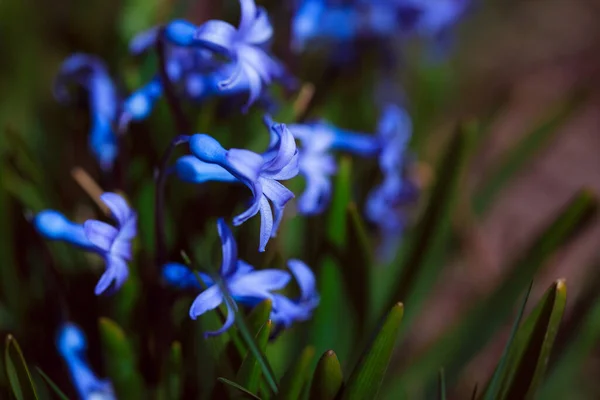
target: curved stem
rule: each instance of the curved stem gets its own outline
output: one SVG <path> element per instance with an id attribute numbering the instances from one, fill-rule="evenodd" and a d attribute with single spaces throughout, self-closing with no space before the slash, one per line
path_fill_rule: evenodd
<path id="1" fill-rule="evenodd" d="M 188 135 L 179 135 L 173 139 L 162 157 L 159 168 L 157 172 L 155 199 L 155 237 L 156 257 L 157 267 L 160 268 L 166 261 L 166 242 L 164 224 L 164 201 L 165 187 L 169 168 L 168 164 L 174 150 L 178 145 L 186 143 L 190 140 Z"/>

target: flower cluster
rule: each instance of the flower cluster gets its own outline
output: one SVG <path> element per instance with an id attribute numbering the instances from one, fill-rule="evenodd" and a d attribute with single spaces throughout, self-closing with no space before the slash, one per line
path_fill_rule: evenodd
<path id="1" fill-rule="evenodd" d="M 230 226 L 237 226 L 260 214 L 258 252 L 264 252 L 271 238 L 276 237 L 288 205 L 296 195 L 282 183 L 301 175 L 305 181 L 304 191 L 298 196 L 297 207 L 300 215 L 318 215 L 326 210 L 332 195 L 332 177 L 337 171 L 335 151 L 378 161 L 382 180 L 372 188 L 365 202 L 365 216 L 380 231 L 384 254 L 393 252 L 405 225 L 404 208 L 417 197 L 416 186 L 406 177 L 409 164 L 408 147 L 411 134 L 411 121 L 406 111 L 397 105 L 389 104 L 384 108 L 375 134 L 361 133 L 339 128 L 325 121 L 286 124 L 274 122 L 268 115 L 274 103 L 265 89 L 276 80 L 288 88 L 296 87 L 296 80 L 268 49 L 274 31 L 267 12 L 252 0 L 240 0 L 241 16 L 238 26 L 219 20 L 210 20 L 198 25 L 179 19 L 144 31 L 130 40 L 130 53 L 135 56 L 154 51 L 158 54 L 159 64 L 153 78 L 127 95 L 118 92 L 104 62 L 92 55 L 76 54 L 64 60 L 56 81 L 55 97 L 64 102 L 70 100 L 68 85 L 75 82 L 87 90 L 90 115 L 89 147 L 105 175 L 110 176 L 119 151 L 119 136 L 127 134 L 130 124 L 148 119 L 159 100 L 165 99 L 176 122 L 177 129 L 156 173 L 155 232 L 156 243 L 155 258 L 163 281 L 180 290 L 202 290 L 190 306 L 189 315 L 193 319 L 222 305 L 227 309 L 226 320 L 219 330 L 204 333 L 207 337 L 221 334 L 232 326 L 239 306 L 253 307 L 266 300 L 272 301 L 271 321 L 280 329 L 288 328 L 295 322 L 308 320 L 320 302 L 314 273 L 303 261 L 288 259 L 287 269 L 257 269 L 238 258 L 237 244 Z M 360 37 L 384 37 L 407 31 L 434 36 L 445 30 L 465 9 L 467 0 L 386 0 L 338 2 L 323 0 L 304 0 L 299 2 L 292 24 L 293 45 L 298 50 L 317 37 L 348 41 Z M 165 182 L 170 176 L 197 185 L 212 181 L 241 184 L 249 189 L 251 198 L 246 209 L 234 217 L 229 225 L 223 217 L 218 219 L 217 226 L 222 245 L 222 261 L 218 274 L 197 273 L 181 263 L 169 262 L 164 235 Z M 137 215 L 120 194 L 107 192 L 99 196 L 115 221 L 114 225 L 92 219 L 81 224 L 71 221 L 57 210 L 40 211 L 33 220 L 34 227 L 44 238 L 65 242 L 101 257 L 107 267 L 94 289 L 97 295 L 112 293 L 123 286 L 129 275 L 128 263 L 134 259 L 132 243 L 137 233 Z M 186 115 L 193 107 L 185 108 L 179 102 L 196 103 L 212 97 L 244 99 L 243 113 L 253 104 L 266 105 L 264 121 L 269 134 L 269 145 L 261 153 L 241 148 L 226 149 L 217 138 L 205 133 L 194 133 Z M 95 395 L 114 398 L 110 383 L 97 379 L 81 355 L 86 348 L 85 336 L 75 325 L 68 323 L 61 329 L 57 347 L 67 363 L 75 385 L 82 399 Z M 173 148 L 184 143 L 189 152 L 170 164 Z M 300 290 L 296 298 L 287 297 L 283 292 L 293 278 Z"/>
<path id="2" fill-rule="evenodd" d="M 292 47 L 298 51 L 303 50 L 308 43 L 327 41 L 336 43 L 347 42 L 360 38 L 385 38 L 397 36 L 414 34 L 422 36 L 435 38 L 446 33 L 449 28 L 464 14 L 469 4 L 469 0 L 357 0 L 344 2 L 328 0 L 300 0 L 292 23 Z"/>

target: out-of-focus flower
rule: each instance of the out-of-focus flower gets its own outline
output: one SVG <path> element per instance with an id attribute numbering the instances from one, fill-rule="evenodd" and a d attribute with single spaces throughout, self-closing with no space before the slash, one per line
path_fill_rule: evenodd
<path id="1" fill-rule="evenodd" d="M 272 291 L 281 289 L 290 281 L 290 275 L 285 271 L 270 269 L 256 271 L 253 267 L 237 258 L 237 246 L 234 238 L 229 228 L 223 220 L 219 219 L 217 223 L 218 230 L 222 243 L 223 260 L 219 273 L 222 284 L 226 286 L 233 299 L 242 303 L 256 304 L 265 299 L 273 299 Z M 222 328 L 213 332 L 205 332 L 206 337 L 221 334 L 231 327 L 234 322 L 236 309 L 232 309 L 231 305 L 227 302 L 219 284 L 213 284 L 196 297 L 189 311 L 190 317 L 194 319 L 208 311 L 214 309 L 224 302 L 227 307 L 227 318 Z"/>
<path id="2" fill-rule="evenodd" d="M 106 170 L 111 169 L 118 153 L 117 139 L 113 127 L 116 122 L 119 100 L 116 89 L 102 60 L 92 55 L 78 53 L 72 55 L 63 62 L 55 84 L 55 97 L 62 102 L 68 101 L 70 97 L 67 88 L 68 83 L 75 82 L 86 88 L 89 94 L 89 102 L 91 126 L 89 140 L 90 149 L 98 161 L 102 169 Z"/>
<path id="3" fill-rule="evenodd" d="M 330 200 L 332 191 L 331 176 L 336 173 L 337 167 L 334 156 L 329 152 L 336 150 L 343 151 L 366 157 L 376 156 L 380 152 L 381 144 L 379 138 L 374 135 L 357 133 L 343 130 L 325 122 L 318 122 L 307 124 L 290 124 L 289 129 L 295 138 L 301 142 L 299 165 L 299 170 L 306 180 L 306 188 L 299 198 L 298 205 L 299 212 L 305 215 L 311 215 L 318 214 L 324 211 Z"/>
<path id="4" fill-rule="evenodd" d="M 82 225 L 76 224 L 67 220 L 63 215 L 55 211 L 47 210 L 41 212 L 34 218 L 34 225 L 38 232 L 48 239 L 64 241 L 97 253 L 106 261 L 106 270 L 95 287 L 95 291 L 97 295 L 104 293 L 112 286 L 110 292 L 116 291 L 123 285 L 129 274 L 127 264 L 132 258 L 132 247 L 131 242 L 137 233 L 137 215 L 120 195 L 108 192 L 101 195 L 101 199 L 108 207 L 117 223 L 116 227 L 97 220 L 88 220 Z"/>
<path id="5" fill-rule="evenodd" d="M 252 191 L 253 201 L 248 209 L 234 218 L 234 225 L 238 226 L 255 215 L 260 211 L 261 221 L 259 251 L 264 251 L 269 238 L 274 237 L 282 218 L 285 206 L 295 195 L 278 181 L 290 179 L 298 174 L 298 153 L 293 136 L 284 124 L 272 123 L 270 127 L 272 140 L 268 150 L 262 155 L 244 149 L 234 149 L 226 150 L 213 138 L 204 134 L 197 134 L 192 136 L 189 143 L 191 152 L 203 163 L 193 162 L 189 159 L 178 160 L 175 169 L 180 179 L 195 182 L 202 182 L 210 180 L 225 181 L 231 181 L 231 177 L 223 171 L 210 167 L 204 164 L 216 164 L 245 185 Z"/>
<path id="6" fill-rule="evenodd" d="M 285 296 L 278 294 L 273 294 L 273 308 L 270 317 L 274 324 L 289 328 L 295 321 L 305 321 L 311 318 L 313 311 L 319 304 L 320 298 L 316 288 L 314 273 L 303 261 L 293 259 L 288 261 L 288 266 L 295 278 L 300 288 L 300 296 L 297 300 L 292 300 Z"/>
<path id="7" fill-rule="evenodd" d="M 370 192 L 367 198 L 365 212 L 368 220 L 377 225 L 382 236 L 381 258 L 388 259 L 392 254 L 396 244 L 403 231 L 405 223 L 404 207 L 416 199 L 417 195 L 417 189 L 413 182 L 405 178 L 405 172 L 408 162 L 406 155 L 411 134 L 412 126 L 410 118 L 406 111 L 396 105 L 388 105 L 383 111 L 378 130 L 378 136 L 381 141 L 381 151 L 378 158 L 381 171 L 383 175 L 383 181 Z"/>
<path id="8" fill-rule="evenodd" d="M 257 100 L 261 92 L 263 83 L 270 84 L 273 79 L 284 76 L 286 73 L 282 65 L 265 51 L 264 47 L 271 38 L 273 33 L 273 29 L 265 9 L 261 7 L 257 7 L 254 0 L 240 0 L 241 12 L 241 19 L 237 29 L 229 23 L 218 20 L 210 20 L 199 26 L 195 33 L 194 43 L 225 55 L 234 61 L 236 67 L 227 78 L 219 82 L 221 89 L 229 89 L 242 84 L 248 84 L 249 98 L 245 109 Z"/>
<path id="9" fill-rule="evenodd" d="M 60 354 L 65 361 L 68 367 L 72 381 L 81 400 L 109 400 L 116 399 L 111 382 L 107 380 L 98 378 L 94 373 L 86 360 L 85 353 L 87 349 L 87 340 L 82 330 L 74 324 L 69 322 L 62 325 L 59 331 L 57 339 L 57 347 Z"/>

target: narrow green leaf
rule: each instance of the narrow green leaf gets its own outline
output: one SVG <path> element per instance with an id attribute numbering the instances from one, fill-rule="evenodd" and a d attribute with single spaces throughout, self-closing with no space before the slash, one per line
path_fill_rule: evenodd
<path id="1" fill-rule="evenodd" d="M 38 399 L 38 395 L 36 389 L 32 376 L 29 370 L 21 349 L 15 338 L 11 334 L 7 334 L 5 342 L 5 362 L 10 385 L 14 395 L 18 399 Z M 12 352 L 15 352 L 18 358 L 19 370 L 13 359 Z M 21 384 L 26 378 L 27 384 L 23 386 Z"/>
<path id="2" fill-rule="evenodd" d="M 259 304 L 251 311 L 247 317 L 248 328 L 253 335 L 256 336 L 260 330 L 265 324 L 269 319 L 270 314 L 272 310 L 272 300 L 266 299 Z"/>
<path id="3" fill-rule="evenodd" d="M 490 383 L 484 395 L 484 400 L 491 400 L 498 399 L 502 389 L 501 384 L 505 375 L 511 372 L 508 360 L 511 351 L 512 345 L 516 337 L 517 331 L 521 322 L 523 315 L 531 290 L 533 283 L 531 283 L 520 308 L 517 317 L 514 322 L 510 335 L 502 355 L 493 375 Z"/>
<path id="4" fill-rule="evenodd" d="M 445 373 L 443 368 L 441 368 L 439 372 L 439 388 L 438 399 L 441 400 L 446 400 L 447 397 L 446 392 L 446 388 Z"/>
<path id="5" fill-rule="evenodd" d="M 303 351 L 298 359 L 292 367 L 290 367 L 283 377 L 279 386 L 280 390 L 276 398 L 279 400 L 295 400 L 299 399 L 308 377 L 309 373 L 309 369 L 315 353 L 314 347 L 308 346 Z"/>
<path id="6" fill-rule="evenodd" d="M 323 354 L 318 363 L 314 374 L 310 394 L 310 399 L 319 400 L 335 400 L 343 387 L 344 383 L 342 370 L 338 358 L 333 350 L 329 350 Z"/>
<path id="7" fill-rule="evenodd" d="M 242 386 L 230 380 L 223 377 L 218 377 L 217 380 L 231 387 L 240 392 L 249 398 L 256 399 L 256 400 L 260 400 L 262 399 Z"/>
<path id="8" fill-rule="evenodd" d="M 516 261 L 507 269 L 509 273 L 504 282 L 487 298 L 477 302 L 462 320 L 456 322 L 444 336 L 429 348 L 393 383 L 392 394 L 396 389 L 401 390 L 412 382 L 427 382 L 435 377 L 439 365 L 444 365 L 447 371 L 459 371 L 485 344 L 510 315 L 512 307 L 505 299 L 514 299 L 523 291 L 532 280 L 537 271 L 545 264 L 558 249 L 570 242 L 585 224 L 592 220 L 597 207 L 597 203 L 593 193 L 582 189 L 554 220 L 532 243 Z M 468 342 L 463 339 L 469 337 Z"/>
<path id="9" fill-rule="evenodd" d="M 334 189 L 330 209 L 329 218 L 327 226 L 327 234 L 330 242 L 338 247 L 342 247 L 346 240 L 347 223 L 346 212 L 348 205 L 351 200 L 351 182 L 352 160 L 348 157 L 344 157 L 340 160 L 338 170 L 334 182 Z"/>
<path id="10" fill-rule="evenodd" d="M 459 128 L 452 138 L 445 154 L 436 172 L 436 183 L 429 197 L 429 201 L 421 219 L 415 228 L 409 252 L 395 281 L 398 283 L 388 301 L 388 308 L 399 299 L 406 300 L 407 307 L 407 318 L 416 313 L 422 301 L 428 296 L 430 288 L 445 263 L 440 262 L 438 255 L 443 251 L 451 233 L 451 219 L 460 187 L 460 179 L 466 167 L 474 134 L 474 128 L 470 125 L 466 125 Z"/>
<path id="11" fill-rule="evenodd" d="M 532 399 L 541 383 L 547 367 L 550 355 L 566 305 L 566 286 L 564 280 L 559 280 L 551 286 L 519 330 L 511 356 L 510 374 L 506 376 L 502 398 L 507 399 L 521 398 Z"/>
<path id="12" fill-rule="evenodd" d="M 549 143 L 560 126 L 564 124 L 572 115 L 577 106 L 581 103 L 580 99 L 570 100 L 566 103 L 561 104 L 556 109 L 551 111 L 540 124 L 535 127 L 532 131 L 525 135 L 524 139 L 508 152 L 501 163 L 494 169 L 484 181 L 485 183 L 476 193 L 473 204 L 474 212 L 478 215 L 484 214 L 502 189 L 506 187 L 513 177 L 533 160 L 536 153 L 543 149 L 545 145 Z"/>
<path id="13" fill-rule="evenodd" d="M 58 397 L 62 400 L 69 400 L 68 398 L 61 390 L 53 381 L 53 380 L 38 367 L 36 367 L 37 372 L 39 373 L 48 385 Z"/>
<path id="14" fill-rule="evenodd" d="M 237 381 L 250 392 L 257 394 L 258 392 L 262 370 L 259 362 L 253 353 L 248 353 L 242 363 L 237 375 Z M 259 350 L 264 354 L 264 353 L 272 327 L 271 321 L 267 321 L 256 335 L 255 340 Z"/>
<path id="15" fill-rule="evenodd" d="M 343 251 L 342 258 L 342 263 L 346 272 L 343 275 L 349 293 L 352 293 L 350 300 L 357 315 L 358 328 L 362 329 L 367 326 L 367 319 L 372 313 L 372 309 L 370 305 L 371 297 L 371 273 L 373 266 L 373 259 L 372 248 L 364 221 L 362 219 L 355 203 L 351 202 L 347 207 L 346 219 L 346 225 L 348 229 L 346 244 Z"/>
<path id="16" fill-rule="evenodd" d="M 402 303 L 397 303 L 390 311 L 382 327 L 379 331 L 370 347 L 366 349 L 358 365 L 353 372 L 349 379 L 346 387 L 343 391 L 343 399 L 359 400 L 375 398 L 383 381 L 394 347 L 399 335 L 401 321 L 402 321 L 404 310 Z"/>
<path id="17" fill-rule="evenodd" d="M 183 366 L 182 349 L 180 342 L 176 341 L 172 343 L 171 348 L 168 365 L 168 391 L 170 399 L 177 399 L 181 398 L 182 388 Z"/>
<path id="18" fill-rule="evenodd" d="M 100 335 L 106 367 L 106 371 L 112 382 L 116 392 L 119 397 L 130 399 L 143 399 L 143 382 L 136 365 L 135 354 L 131 345 L 122 329 L 113 321 L 107 318 L 99 318 L 99 329 Z"/>

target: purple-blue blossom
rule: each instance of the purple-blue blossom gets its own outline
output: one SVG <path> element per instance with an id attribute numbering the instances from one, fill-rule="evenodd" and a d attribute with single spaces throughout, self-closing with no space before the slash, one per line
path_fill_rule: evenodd
<path id="1" fill-rule="evenodd" d="M 95 290 L 96 296 L 105 293 L 111 293 L 119 289 L 125 282 L 129 274 L 127 262 L 132 260 L 132 241 L 137 233 L 137 215 L 120 195 L 114 193 L 106 192 L 100 197 L 109 209 L 117 224 L 113 226 L 99 220 L 89 220 L 82 224 L 77 224 L 67 220 L 62 214 L 52 210 L 45 210 L 36 215 L 33 222 L 35 228 L 43 236 L 51 240 L 64 241 L 98 254 L 105 260 L 106 269 L 96 286 Z"/>
<path id="2" fill-rule="evenodd" d="M 54 90 L 55 96 L 60 102 L 67 102 L 70 98 L 67 86 L 71 81 L 85 87 L 89 94 L 90 124 L 89 145 L 92 152 L 103 170 L 111 170 L 118 153 L 117 138 L 113 127 L 116 123 L 118 110 L 119 98 L 113 82 L 103 61 L 92 55 L 78 53 L 72 55 L 63 62 L 56 81 Z"/>
<path id="3" fill-rule="evenodd" d="M 219 272 L 219 276 L 232 298 L 237 301 L 249 303 L 253 305 L 267 299 L 272 299 L 273 296 L 271 292 L 281 289 L 286 286 L 290 279 L 290 275 L 285 271 L 273 269 L 256 270 L 248 264 L 238 259 L 237 252 L 237 245 L 231 231 L 223 219 L 219 219 L 217 223 L 218 232 L 222 243 L 222 262 Z M 224 325 L 216 331 L 205 332 L 205 337 L 220 335 L 233 325 L 237 309 L 232 309 L 236 304 L 231 305 L 227 302 L 219 284 L 214 283 L 196 297 L 189 311 L 190 318 L 194 319 L 208 311 L 216 308 L 225 302 L 227 309 L 227 316 Z"/>
<path id="4" fill-rule="evenodd" d="M 269 85 L 273 80 L 286 75 L 285 70 L 279 61 L 275 60 L 264 48 L 273 35 L 273 29 L 265 8 L 256 6 L 254 0 L 240 0 L 241 12 L 241 18 L 237 29 L 227 22 L 218 20 L 210 20 L 199 26 L 194 35 L 194 43 L 225 55 L 235 63 L 235 68 L 227 78 L 219 82 L 221 89 L 230 89 L 241 84 L 248 84 L 249 96 L 246 109 L 256 101 L 261 93 L 263 84 Z"/>
<path id="5" fill-rule="evenodd" d="M 68 322 L 60 327 L 57 338 L 56 345 L 61 356 L 67 365 L 72 381 L 81 400 L 90 400 L 94 399 L 111 400 L 116 399 L 111 382 L 106 379 L 101 379 L 97 377 L 91 368 L 86 358 L 87 342 L 84 332 L 75 324 Z"/>
<path id="6" fill-rule="evenodd" d="M 232 177 L 244 184 L 251 190 L 253 197 L 251 204 L 248 209 L 234 218 L 233 223 L 238 226 L 260 212 L 261 220 L 259 251 L 264 251 L 269 238 L 274 237 L 282 218 L 285 205 L 294 197 L 293 193 L 278 181 L 294 178 L 298 173 L 298 153 L 293 136 L 284 124 L 273 123 L 269 126 L 271 134 L 271 144 L 266 152 L 262 155 L 243 149 L 224 149 L 217 140 L 206 134 L 196 134 L 191 137 L 189 144 L 191 152 L 201 162 L 196 162 L 188 158 L 178 160 L 175 166 L 175 170 L 181 180 L 198 183 L 211 180 L 222 181 L 233 181 Z M 206 164 L 218 165 L 220 169 Z"/>

